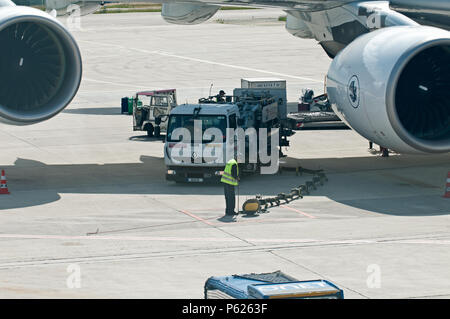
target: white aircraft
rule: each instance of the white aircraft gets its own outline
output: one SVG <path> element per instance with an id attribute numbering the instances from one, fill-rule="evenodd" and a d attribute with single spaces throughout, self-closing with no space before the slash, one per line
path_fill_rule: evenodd
<path id="1" fill-rule="evenodd" d="M 444 153 L 450 151 L 450 31 L 450 0 L 402 0 L 380 1 L 324 0 L 215 0 L 169 1 L 153 0 L 162 3 L 162 17 L 169 22 L 180 24 L 197 24 L 211 18 L 222 5 L 247 5 L 257 7 L 276 7 L 284 9 L 287 14 L 286 29 L 295 36 L 303 38 L 315 38 L 333 60 L 327 75 L 326 85 L 329 98 L 335 112 L 352 128 L 370 141 L 401 153 Z M 0 121 L 17 125 L 33 124 L 53 117 L 68 105 L 78 90 L 82 73 L 82 63 L 79 49 L 74 39 L 61 23 L 50 15 L 32 8 L 16 6 L 9 0 L 0 0 Z M 95 11 L 103 2 L 93 1 L 46 0 L 47 10 L 65 14 L 69 5 L 76 4 L 83 14 Z"/>

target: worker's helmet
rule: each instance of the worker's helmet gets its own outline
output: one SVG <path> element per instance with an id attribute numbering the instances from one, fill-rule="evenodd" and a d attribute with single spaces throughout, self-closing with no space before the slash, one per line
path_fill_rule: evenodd
<path id="1" fill-rule="evenodd" d="M 222 90 L 220 90 L 219 93 L 219 95 L 225 95 L 226 93 Z"/>

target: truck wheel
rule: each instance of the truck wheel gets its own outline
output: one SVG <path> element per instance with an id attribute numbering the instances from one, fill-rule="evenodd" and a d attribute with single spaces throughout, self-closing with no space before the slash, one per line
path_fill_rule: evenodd
<path id="1" fill-rule="evenodd" d="M 147 128 L 147 135 L 148 137 L 152 137 L 153 135 L 154 130 L 152 126 L 151 126 Z"/>
<path id="2" fill-rule="evenodd" d="M 156 126 L 154 130 L 154 133 L 155 137 L 159 138 L 160 136 L 161 130 L 160 126 Z"/>

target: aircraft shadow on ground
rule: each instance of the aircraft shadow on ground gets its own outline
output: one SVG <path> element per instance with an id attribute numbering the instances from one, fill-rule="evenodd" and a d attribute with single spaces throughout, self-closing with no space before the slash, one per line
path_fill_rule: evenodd
<path id="1" fill-rule="evenodd" d="M 89 194 L 143 194 L 210 195 L 223 195 L 223 187 L 219 184 L 194 184 L 167 182 L 165 178 L 165 166 L 163 158 L 142 155 L 139 162 L 131 163 L 92 164 L 68 164 L 48 165 L 37 161 L 18 158 L 13 166 L 3 166 L 7 173 L 8 184 L 11 195 L 0 195 L 0 210 L 27 207 L 45 204 L 60 200 L 60 193 Z M 351 207 L 384 214 L 404 216 L 420 216 L 450 214 L 450 202 L 437 193 L 444 189 L 424 183 L 415 184 L 413 179 L 410 184 L 404 181 L 399 182 L 383 176 L 377 178 L 377 186 L 374 195 L 360 183 L 367 178 L 367 172 L 387 168 L 421 167 L 424 160 L 397 156 L 388 159 L 377 157 L 311 159 L 283 158 L 281 165 L 287 167 L 301 166 L 310 169 L 324 168 L 329 177 L 329 182 L 313 191 L 309 196 L 322 196 Z M 265 197 L 271 197 L 281 193 L 289 193 L 291 188 L 297 187 L 311 178 L 307 175 L 296 176 L 295 172 L 283 170 L 281 174 L 244 176 L 238 192 L 246 198 L 254 198 L 257 193 Z M 417 193 L 418 188 L 423 188 L 424 194 L 416 197 L 404 192 L 387 195 L 377 193 L 381 189 L 389 189 L 393 187 L 411 189 Z M 442 164 L 449 158 L 437 156 L 431 163 Z M 332 202 L 326 201 L 321 204 L 322 209 L 333 209 Z M 360 193 L 368 194 L 367 199 L 361 199 Z M 301 200 L 295 202 L 298 207 Z M 431 165 L 428 159 L 426 165 Z"/>
<path id="2" fill-rule="evenodd" d="M 99 108 L 75 108 L 65 109 L 61 112 L 63 113 L 76 114 L 93 115 L 129 115 L 127 114 L 122 114 L 119 107 L 103 107 Z"/>

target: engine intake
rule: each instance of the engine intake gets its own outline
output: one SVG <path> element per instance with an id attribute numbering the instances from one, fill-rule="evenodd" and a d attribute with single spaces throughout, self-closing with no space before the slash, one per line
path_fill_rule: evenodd
<path id="1" fill-rule="evenodd" d="M 431 148 L 449 150 L 450 140 L 450 39 L 426 43 L 423 47 L 415 48 L 415 52 L 408 57 L 398 68 L 391 79 L 392 89 L 388 94 L 388 109 L 391 121 L 396 124 L 397 132 L 402 138 L 418 148 L 427 151 Z"/>
<path id="2" fill-rule="evenodd" d="M 42 11 L 26 7 L 13 6 L 0 9 L 0 41 L 1 45 L 0 56 L 0 120 L 10 124 L 23 125 L 36 123 L 53 117 L 67 106 L 75 95 L 80 85 L 82 70 L 81 56 L 76 42 L 65 28 L 55 19 Z"/>

